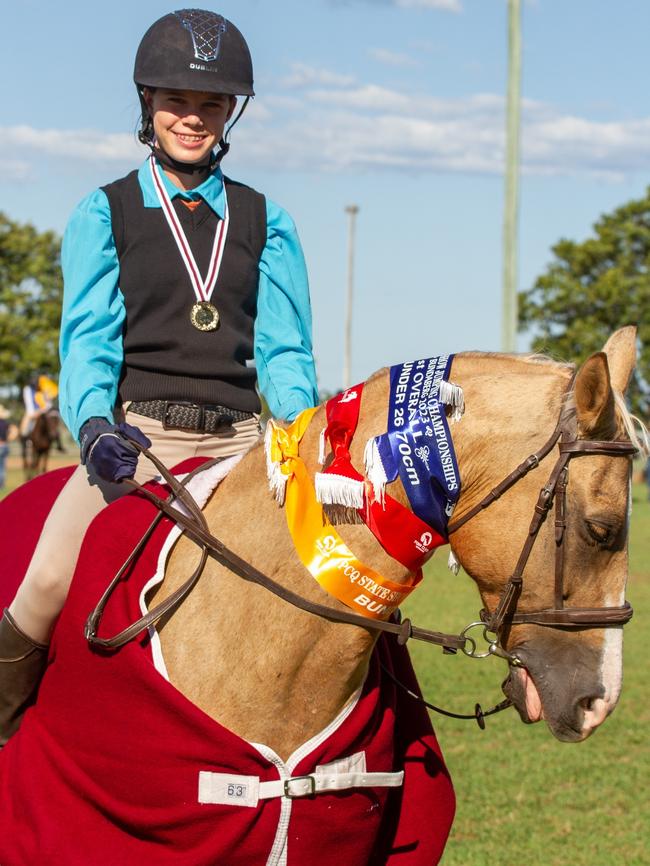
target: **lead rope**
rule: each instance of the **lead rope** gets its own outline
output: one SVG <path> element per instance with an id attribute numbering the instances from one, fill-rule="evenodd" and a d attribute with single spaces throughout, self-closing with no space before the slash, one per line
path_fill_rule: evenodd
<path id="1" fill-rule="evenodd" d="M 460 714 L 446 710 L 426 700 L 419 694 L 411 690 L 398 679 L 392 673 L 382 662 L 380 667 L 393 683 L 398 686 L 412 698 L 425 706 L 429 709 L 447 717 L 459 720 L 475 720 L 482 731 L 486 729 L 485 718 L 502 711 L 512 706 L 512 702 L 508 697 L 488 710 L 483 710 L 480 703 L 476 702 L 473 714 Z"/>

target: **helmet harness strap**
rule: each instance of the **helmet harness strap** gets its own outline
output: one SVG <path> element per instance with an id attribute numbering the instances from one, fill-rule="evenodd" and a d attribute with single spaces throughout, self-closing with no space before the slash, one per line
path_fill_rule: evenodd
<path id="1" fill-rule="evenodd" d="M 230 146 L 230 142 L 228 141 L 231 131 L 244 112 L 250 100 L 250 96 L 246 96 L 242 105 L 232 122 L 228 126 L 223 137 L 219 143 L 219 149 L 216 154 L 213 154 L 213 159 L 211 159 L 211 168 L 219 164 L 225 155 L 229 152 Z"/>

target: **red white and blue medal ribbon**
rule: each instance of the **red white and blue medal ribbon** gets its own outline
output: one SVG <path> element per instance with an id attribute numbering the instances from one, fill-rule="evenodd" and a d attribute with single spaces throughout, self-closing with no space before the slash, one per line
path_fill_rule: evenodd
<path id="1" fill-rule="evenodd" d="M 414 513 L 442 536 L 446 538 L 446 527 L 460 493 L 461 482 L 444 406 L 452 406 L 454 417 L 459 418 L 464 408 L 461 389 L 447 381 L 453 355 L 448 355 L 414 361 L 390 367 L 390 396 L 387 433 L 370 441 L 366 454 L 367 476 L 374 484 L 376 495 L 380 497 L 386 483 L 400 478 Z"/>
<path id="2" fill-rule="evenodd" d="M 218 314 L 216 309 L 211 303 L 211 297 L 217 281 L 221 265 L 229 224 L 229 211 L 225 184 L 223 185 L 224 205 L 224 216 L 217 224 L 207 275 L 203 280 L 188 241 L 172 204 L 171 199 L 157 170 L 153 154 L 148 158 L 155 191 L 189 276 L 197 301 L 192 310 L 192 321 L 199 330 L 214 330 L 218 324 Z M 207 321 L 204 325 L 200 324 L 203 318 Z"/>
<path id="3" fill-rule="evenodd" d="M 380 501 L 374 497 L 372 487 L 352 465 L 349 448 L 357 427 L 363 390 L 363 382 L 329 400 L 326 405 L 327 426 L 323 433 L 323 453 L 325 441 L 329 441 L 333 454 L 333 459 L 328 468 L 317 474 L 315 480 L 317 499 L 323 503 L 356 510 L 361 519 L 371 531 L 388 554 L 416 575 L 416 582 L 421 579 L 420 569 L 438 546 L 446 543 L 446 539 L 421 520 L 407 508 L 387 494 Z"/>

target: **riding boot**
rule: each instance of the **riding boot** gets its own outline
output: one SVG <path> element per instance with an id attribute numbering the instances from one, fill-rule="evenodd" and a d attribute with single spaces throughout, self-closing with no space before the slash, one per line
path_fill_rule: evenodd
<path id="1" fill-rule="evenodd" d="M 20 629 L 6 608 L 0 623 L 0 747 L 6 744 L 8 740 L 18 729 L 26 709 L 35 702 L 37 691 L 47 663 L 49 646 L 35 642 Z"/>

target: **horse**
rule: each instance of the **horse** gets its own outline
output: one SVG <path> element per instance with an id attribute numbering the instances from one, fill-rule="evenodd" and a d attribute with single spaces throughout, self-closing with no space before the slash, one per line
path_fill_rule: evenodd
<path id="1" fill-rule="evenodd" d="M 322 748 L 323 732 L 332 732 L 385 682 L 376 657 L 388 671 L 394 638 L 374 628 L 397 631 L 400 645 L 419 631 L 408 621 L 351 619 L 349 607 L 326 594 L 299 560 L 285 512 L 267 491 L 267 452 L 262 444 L 252 448 L 209 496 L 196 525 L 186 511 L 178 531 L 147 564 L 149 579 L 130 608 L 124 594 L 133 562 L 127 560 L 102 624 L 107 635 L 130 617 L 184 595 L 183 602 L 148 631 L 141 626 L 121 649 L 88 649 L 90 593 L 99 592 L 124 557 L 115 551 L 115 532 L 132 544 L 142 534 L 133 521 L 110 524 L 110 512 L 135 497 L 128 496 L 104 511 L 83 548 L 77 573 L 53 640 L 52 659 L 36 703 L 0 755 L 0 858 L 5 866 L 28 866 L 39 851 L 74 866 L 136 863 L 147 854 L 160 864 L 328 864 L 339 851 L 342 862 L 419 866 L 439 862 L 453 816 L 453 793 L 439 752 L 414 700 L 394 716 L 394 731 L 423 747 L 417 754 L 397 750 L 384 768 L 386 786 L 401 784 L 389 774 L 408 765 L 436 782 L 424 796 L 404 777 L 404 788 L 363 788 L 373 774 L 362 751 L 300 773 L 311 750 Z M 467 352 L 454 355 L 449 379 L 463 391 L 465 414 L 450 425 L 462 485 L 448 529 L 451 553 L 477 585 L 490 649 L 509 663 L 503 690 L 525 723 L 544 721 L 552 736 L 575 743 L 588 738 L 614 710 L 621 691 L 623 626 L 632 614 L 625 597 L 631 453 L 647 444 L 635 429 L 623 400 L 636 359 L 635 328 L 616 331 L 602 349 L 578 368 L 542 357 Z M 385 432 L 391 373 L 382 369 L 365 383 L 357 429 L 348 448 L 353 466 L 363 467 L 365 443 Z M 335 527 L 355 555 L 393 585 L 411 586 L 414 577 L 363 524 L 351 520 Z M 320 470 L 321 432 L 327 425 L 325 406 L 318 408 L 293 453 L 312 480 Z M 128 672 L 146 650 L 154 659 L 157 673 L 145 687 Z M 271 810 L 275 810 L 269 848 L 256 848 L 254 839 Z M 401 475 L 386 488 L 395 502 L 410 507 Z M 164 749 L 149 765 L 139 749 L 161 739 Z M 251 751 L 266 756 L 270 770 L 250 772 Z M 261 574 L 282 588 L 278 596 L 252 577 Z M 71 811 L 69 796 L 81 788 L 85 804 Z M 467 629 L 453 645 L 473 654 Z M 93 581 L 92 568 L 106 559 L 109 573 Z M 28 826 L 41 828 L 38 846 L 24 837 Z M 189 774 L 192 780 L 167 799 L 167 789 Z M 189 821 L 194 837 L 181 845 L 178 835 Z M 230 756 L 236 745 L 245 751 L 244 768 Z M 225 856 L 207 853 L 216 834 Z M 182 713 L 193 718 L 182 736 L 177 726 Z M 151 539 L 168 520 L 165 516 L 147 530 Z M 426 842 L 427 827 L 438 822 L 436 839 Z M 305 836 L 317 826 L 321 832 L 306 849 Z M 85 834 L 83 823 L 92 812 L 96 824 Z M 203 572 L 187 592 L 187 574 Z M 156 791 L 142 793 L 145 776 Z M 206 553 L 205 539 L 219 538 Z M 555 518 L 545 520 L 554 499 Z"/>
<path id="2" fill-rule="evenodd" d="M 25 479 L 29 480 L 36 475 L 47 471 L 48 458 L 52 443 L 57 441 L 59 436 L 59 424 L 60 418 L 58 410 L 50 409 L 37 415 L 30 431 L 27 435 L 21 435 L 21 447 Z"/>

